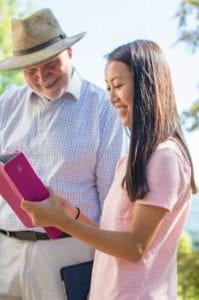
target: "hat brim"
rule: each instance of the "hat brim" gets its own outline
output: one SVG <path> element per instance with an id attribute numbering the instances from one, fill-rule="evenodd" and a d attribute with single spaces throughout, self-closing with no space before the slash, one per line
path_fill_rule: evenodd
<path id="1" fill-rule="evenodd" d="M 69 48 L 81 39 L 86 35 L 86 32 L 83 32 L 76 35 L 69 37 L 67 37 L 54 44 L 36 52 L 31 53 L 29 54 L 18 56 L 13 56 L 4 60 L 0 62 L 0 70 L 12 70 L 23 69 L 30 66 L 41 63 L 42 62 L 60 53 L 66 49 Z"/>

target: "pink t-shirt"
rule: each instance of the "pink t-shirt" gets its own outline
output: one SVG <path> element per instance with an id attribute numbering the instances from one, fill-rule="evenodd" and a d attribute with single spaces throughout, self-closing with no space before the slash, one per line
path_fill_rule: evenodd
<path id="1" fill-rule="evenodd" d="M 181 146 L 173 140 L 168 140 L 160 144 L 150 159 L 147 169 L 147 175 L 150 191 L 144 199 L 137 202 L 166 208 L 168 212 L 165 216 L 157 233 L 149 249 L 142 259 L 135 264 L 123 259 L 108 255 L 96 250 L 90 294 L 90 300 L 177 300 L 177 290 L 176 286 L 177 276 L 177 263 L 176 259 L 177 249 L 177 245 L 185 223 L 189 211 L 191 192 L 191 171 L 190 166 L 182 151 Z M 129 201 L 126 191 L 121 188 L 121 183 L 126 171 L 127 159 L 125 156 L 118 164 L 114 180 L 109 193 L 105 201 L 100 226 L 103 229 L 121 231 L 127 231 L 129 222 L 133 215 L 134 204 Z"/>

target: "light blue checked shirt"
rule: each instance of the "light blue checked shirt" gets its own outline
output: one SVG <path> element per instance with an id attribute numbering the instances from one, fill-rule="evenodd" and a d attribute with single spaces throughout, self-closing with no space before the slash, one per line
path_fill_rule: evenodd
<path id="1" fill-rule="evenodd" d="M 0 153 L 17 151 L 23 151 L 44 183 L 49 186 L 60 195 L 68 198 L 74 206 L 80 207 L 81 211 L 98 222 L 103 203 L 113 179 L 116 163 L 120 156 L 122 144 L 122 129 L 116 113 L 107 100 L 105 91 L 99 88 L 87 81 L 82 79 L 76 71 L 74 71 L 66 92 L 61 98 L 50 102 L 43 98 L 37 95 L 26 85 L 5 93 L 0 98 Z M 0 198 L 0 229 L 14 231 L 25 230 L 25 227 L 2 198 Z"/>

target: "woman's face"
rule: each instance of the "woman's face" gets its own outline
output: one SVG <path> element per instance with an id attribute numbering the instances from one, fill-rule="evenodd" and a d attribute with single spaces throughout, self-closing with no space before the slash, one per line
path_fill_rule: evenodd
<path id="1" fill-rule="evenodd" d="M 107 63 L 105 70 L 105 80 L 110 100 L 112 104 L 118 112 L 120 119 L 124 126 L 130 128 L 132 123 L 132 107 L 134 92 L 134 90 L 132 74 L 128 66 L 124 63 L 116 61 L 111 61 Z"/>

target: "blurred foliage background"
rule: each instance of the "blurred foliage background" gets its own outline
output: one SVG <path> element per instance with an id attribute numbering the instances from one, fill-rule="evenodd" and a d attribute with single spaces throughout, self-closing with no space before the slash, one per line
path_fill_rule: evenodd
<path id="1" fill-rule="evenodd" d="M 193 250 L 191 237 L 185 233 L 181 239 L 179 244 L 178 251 L 178 300 L 199 300 L 199 278 L 198 274 L 199 270 L 199 254 L 198 250 Z M 180 4 L 177 12 L 175 16 L 178 20 L 178 36 L 177 43 L 182 43 L 186 45 L 187 49 L 190 53 L 194 55 L 199 49 L 199 0 L 183 0 Z M 196 99 L 194 99 L 189 111 L 184 111 L 182 115 L 182 122 L 185 127 L 188 131 L 199 130 L 199 97 Z M 191 76 L 189 78 L 191 81 Z"/>
<path id="2" fill-rule="evenodd" d="M 0 61 L 12 55 L 11 36 L 11 23 L 10 21 L 12 16 L 18 17 L 22 17 L 28 15 L 33 9 L 33 1 L 31 0 L 24 1 L 22 6 L 21 1 L 15 0 L 0 0 L 0 56 Z M 21 72 L 15 71 L 9 72 L 11 71 L 4 71 L 0 73 L 0 94 L 6 89 L 15 85 L 23 83 L 23 77 Z"/>
<path id="3" fill-rule="evenodd" d="M 199 298 L 199 278 L 198 274 L 199 268 L 199 252 L 194 251 L 192 247 L 192 241 L 190 236 L 186 234 L 184 234 L 181 239 L 179 244 L 178 251 L 178 299 L 181 300 L 198 300 Z"/>
<path id="4" fill-rule="evenodd" d="M 175 16 L 178 20 L 178 36 L 177 43 L 184 43 L 190 53 L 194 54 L 199 51 L 199 0 L 183 0 L 180 4 L 177 12 Z M 194 130 L 199 129 L 199 98 L 193 99 L 193 103 L 189 111 L 183 112 L 182 117 L 182 122 L 186 129 L 190 131 Z M 191 80 L 191 75 L 188 79 Z"/>

